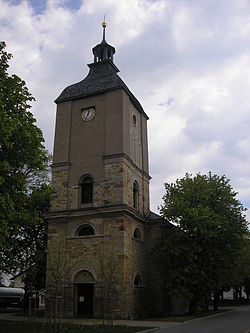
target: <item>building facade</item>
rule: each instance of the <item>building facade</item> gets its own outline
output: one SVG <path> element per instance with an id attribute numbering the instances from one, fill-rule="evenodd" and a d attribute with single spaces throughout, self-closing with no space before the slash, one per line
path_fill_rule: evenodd
<path id="1" fill-rule="evenodd" d="M 93 48 L 94 62 L 88 65 L 90 69 L 86 78 L 81 81 L 66 88 L 56 100 L 57 110 L 52 173 L 52 185 L 50 211 L 47 216 L 48 222 L 47 299 L 60 296 L 62 301 L 63 312 L 65 316 L 91 316 L 100 317 L 106 312 L 111 312 L 115 318 L 133 318 L 145 315 L 150 292 L 148 256 L 155 236 L 152 220 L 159 221 L 159 216 L 150 213 L 149 200 L 149 181 L 147 127 L 148 118 L 139 102 L 117 74 L 118 70 L 113 61 L 115 49 L 105 41 L 106 22 L 103 22 L 103 41 Z"/>

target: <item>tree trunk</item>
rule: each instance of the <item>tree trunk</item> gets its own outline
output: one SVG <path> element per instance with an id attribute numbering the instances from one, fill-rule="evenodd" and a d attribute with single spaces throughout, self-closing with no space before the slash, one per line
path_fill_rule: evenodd
<path id="1" fill-rule="evenodd" d="M 219 296 L 220 295 L 218 291 L 216 291 L 215 293 L 214 291 L 213 304 L 213 310 L 216 311 L 218 310 L 218 306 Z"/>
<path id="2" fill-rule="evenodd" d="M 204 312 L 208 312 L 209 308 L 209 298 L 207 294 L 202 297 L 201 307 L 201 311 Z"/>
<path id="3" fill-rule="evenodd" d="M 191 300 L 189 306 L 189 314 L 192 315 L 197 314 L 198 310 L 198 299 L 194 298 L 192 299 Z"/>
<path id="4" fill-rule="evenodd" d="M 172 306 L 171 297 L 168 291 L 169 290 L 164 289 L 163 291 L 163 295 L 164 311 L 164 315 L 169 316 L 173 315 L 172 314 Z"/>
<path id="5" fill-rule="evenodd" d="M 239 289 L 239 299 L 241 302 L 243 298 L 242 295 L 242 286 L 240 286 Z"/>
<path id="6" fill-rule="evenodd" d="M 238 288 L 235 287 L 235 294 L 234 292 L 235 298 L 235 302 L 237 303 L 239 299 L 238 296 L 239 296 L 239 292 Z"/>

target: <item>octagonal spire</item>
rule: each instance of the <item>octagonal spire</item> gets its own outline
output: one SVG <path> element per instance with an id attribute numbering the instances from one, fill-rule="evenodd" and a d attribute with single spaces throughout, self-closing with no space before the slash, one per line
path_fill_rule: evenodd
<path id="1" fill-rule="evenodd" d="M 115 53 L 115 48 L 107 43 L 105 39 L 105 31 L 107 24 L 105 20 L 105 16 L 104 15 L 104 20 L 102 24 L 103 30 L 103 38 L 101 43 L 95 46 L 92 50 L 92 51 L 94 55 L 94 62 L 100 62 L 105 60 L 109 60 L 113 61 L 113 56 Z"/>

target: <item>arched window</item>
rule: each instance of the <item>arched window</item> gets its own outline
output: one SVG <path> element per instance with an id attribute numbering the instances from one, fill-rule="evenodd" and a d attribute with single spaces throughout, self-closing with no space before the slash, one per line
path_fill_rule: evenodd
<path id="1" fill-rule="evenodd" d="M 134 279 L 134 287 L 142 287 L 143 285 L 141 276 L 138 274 L 137 273 Z"/>
<path id="2" fill-rule="evenodd" d="M 133 207 L 137 210 L 138 210 L 139 194 L 139 189 L 138 184 L 135 180 L 133 186 Z"/>
<path id="3" fill-rule="evenodd" d="M 82 236 L 95 235 L 95 231 L 93 227 L 91 225 L 87 224 L 84 224 L 80 226 L 76 231 L 76 236 Z"/>
<path id="4" fill-rule="evenodd" d="M 80 181 L 81 191 L 81 203 L 85 204 L 88 203 L 92 203 L 93 201 L 93 180 L 92 176 L 88 175 L 86 175 L 82 177 Z"/>
<path id="5" fill-rule="evenodd" d="M 141 240 L 141 236 L 140 231 L 137 227 L 134 231 L 133 237 L 136 239 Z"/>
<path id="6" fill-rule="evenodd" d="M 96 280 L 93 274 L 89 271 L 85 269 L 81 270 L 75 275 L 73 280 L 75 284 L 76 283 L 95 283 L 96 281 Z"/>

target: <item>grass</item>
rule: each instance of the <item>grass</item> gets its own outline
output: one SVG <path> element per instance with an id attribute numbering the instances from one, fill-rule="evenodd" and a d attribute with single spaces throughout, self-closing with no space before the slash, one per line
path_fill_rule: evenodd
<path id="1" fill-rule="evenodd" d="M 144 327 L 135 327 L 119 326 L 109 327 L 81 325 L 64 324 L 61 329 L 60 333 L 132 333 L 148 329 Z M 37 323 L 19 322 L 0 320 L 0 333 L 54 333 L 54 328 L 46 325 L 42 323 Z M 59 329 L 57 332 L 59 333 Z"/>

